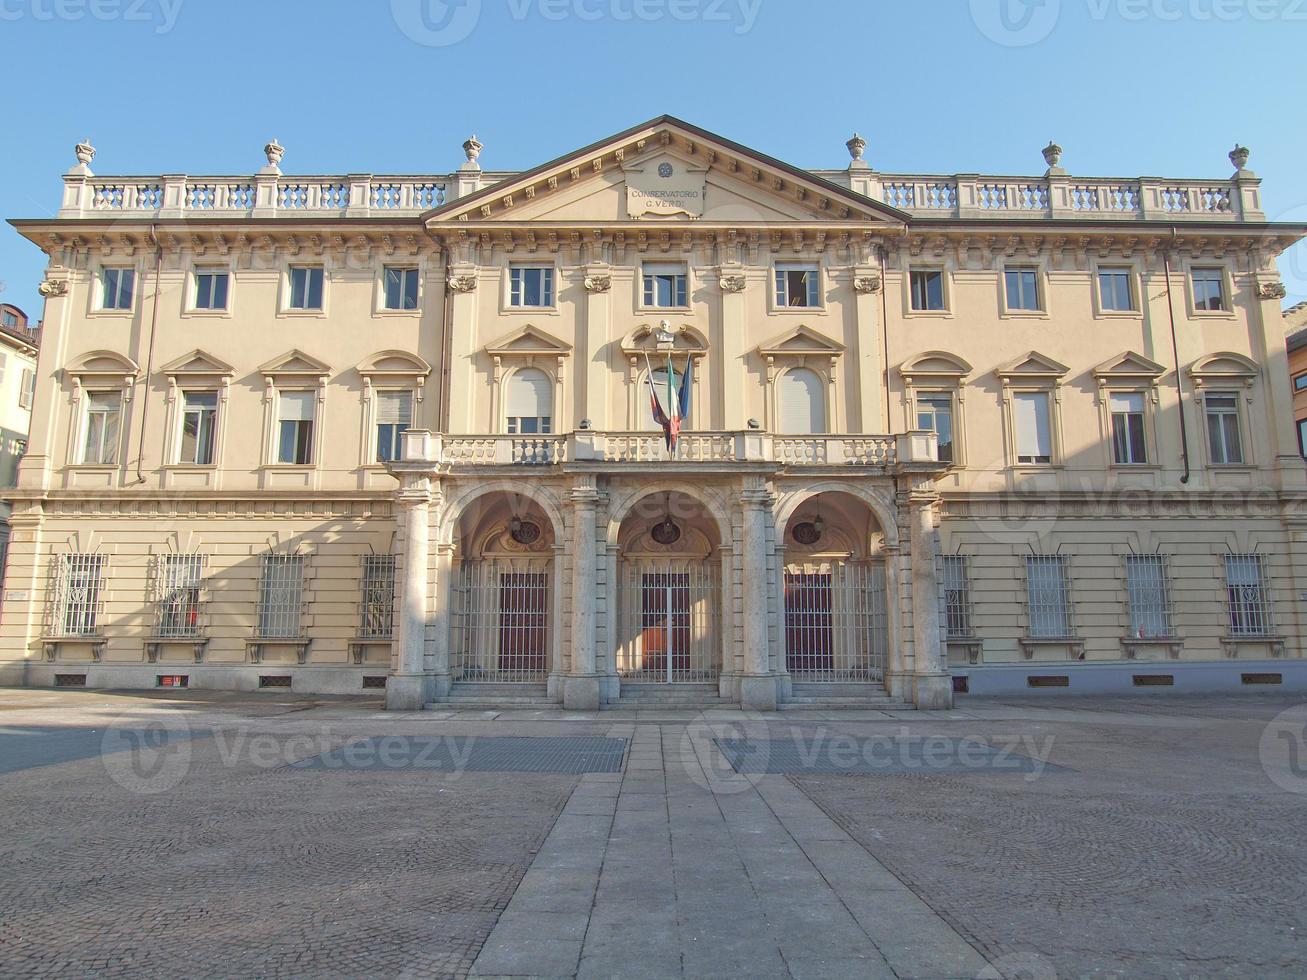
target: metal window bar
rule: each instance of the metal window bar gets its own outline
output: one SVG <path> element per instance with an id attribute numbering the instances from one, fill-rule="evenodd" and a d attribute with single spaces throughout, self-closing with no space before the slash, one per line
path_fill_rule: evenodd
<path id="1" fill-rule="evenodd" d="M 785 573 L 785 633 L 787 668 L 795 680 L 820 683 L 857 682 L 882 682 L 886 668 L 888 645 L 888 615 L 885 565 L 836 561 L 806 566 L 790 566 Z"/>
<path id="2" fill-rule="evenodd" d="M 51 635 L 67 637 L 99 636 L 104 599 L 103 578 L 107 560 L 105 556 L 94 554 L 66 554 L 55 557 L 53 575 L 55 579 L 54 598 L 50 627 Z"/>
<path id="3" fill-rule="evenodd" d="M 940 574 L 946 639 L 967 639 L 973 636 L 972 608 L 968 557 L 961 555 L 947 555 L 940 558 Z"/>
<path id="4" fill-rule="evenodd" d="M 721 639 L 719 603 L 720 591 L 718 570 L 710 564 L 695 558 L 624 561 L 618 577 L 622 584 L 617 659 L 617 670 L 624 683 L 668 684 L 715 684 L 720 674 Z"/>
<path id="5" fill-rule="evenodd" d="M 1230 630 L 1232 636 L 1265 636 L 1274 633 L 1273 612 L 1269 594 L 1265 586 L 1264 563 L 1262 556 L 1255 554 L 1226 554 L 1225 559 Z"/>
<path id="6" fill-rule="evenodd" d="M 1173 614 L 1170 601 L 1169 573 L 1165 557 L 1159 554 L 1126 556 L 1127 590 L 1129 600 L 1131 637 L 1142 639 L 1170 638 L 1174 635 Z"/>
<path id="7" fill-rule="evenodd" d="M 1063 555 L 1031 555 L 1026 557 L 1028 613 L 1029 617 L 1028 635 L 1040 639 L 1059 639 L 1072 637 L 1072 622 L 1070 602 L 1069 563 Z"/>
<path id="8" fill-rule="evenodd" d="M 207 564 L 207 556 L 200 554 L 174 554 L 157 556 L 155 570 L 155 635 L 161 638 L 189 638 L 201 635 L 201 618 L 204 571 Z"/>
<path id="9" fill-rule="evenodd" d="M 299 639 L 302 635 L 302 610 L 306 556 L 293 554 L 265 554 L 262 558 L 262 571 L 258 607 L 258 637 L 266 639 Z"/>
<path id="10" fill-rule="evenodd" d="M 549 559 L 503 559 L 463 562 L 454 578 L 451 664 L 454 678 L 464 682 L 539 683 L 547 678 L 551 632 L 551 580 Z"/>
<path id="11" fill-rule="evenodd" d="M 363 556 L 361 591 L 361 612 L 360 637 L 367 639 L 392 639 L 394 634 L 395 588 L 396 560 L 394 556 L 384 555 Z"/>

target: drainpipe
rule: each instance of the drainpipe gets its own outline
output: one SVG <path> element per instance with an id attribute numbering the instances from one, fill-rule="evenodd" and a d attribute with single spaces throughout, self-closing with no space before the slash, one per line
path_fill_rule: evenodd
<path id="1" fill-rule="evenodd" d="M 878 247 L 882 303 L 882 348 L 883 360 L 882 383 L 884 398 L 885 435 L 893 434 L 890 403 L 891 397 L 890 387 L 888 306 L 886 276 L 886 249 L 882 242 Z"/>
<path id="2" fill-rule="evenodd" d="M 1184 406 L 1181 369 L 1178 348 L 1177 330 L 1171 281 L 1170 246 L 1163 250 L 1164 267 L 1173 356 L 1176 375 L 1178 402 L 1178 413 L 1184 470 L 1180 483 L 1187 485 L 1191 477 L 1191 465 Z M 1171 248 L 1178 238 L 1176 227 L 1171 227 Z"/>
<path id="3" fill-rule="evenodd" d="M 437 421 L 437 432 L 444 434 L 448 432 L 451 407 L 449 392 L 451 372 L 452 342 L 452 293 L 449 285 L 450 261 L 450 253 L 447 248 L 444 253 L 445 259 L 441 332 L 442 330 L 439 414 Z"/>
<path id="4" fill-rule="evenodd" d="M 143 384 L 144 391 L 141 397 L 141 418 L 138 451 L 136 462 L 136 479 L 131 485 L 139 485 L 145 482 L 143 471 L 144 442 L 146 433 L 153 362 L 163 253 L 162 246 L 157 237 L 157 224 L 150 224 L 150 237 L 155 247 L 156 255 L 154 281 L 147 360 Z"/>

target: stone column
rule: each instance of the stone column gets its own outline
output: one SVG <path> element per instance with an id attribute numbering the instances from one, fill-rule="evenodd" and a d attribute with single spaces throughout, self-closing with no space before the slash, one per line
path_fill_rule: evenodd
<path id="1" fill-rule="evenodd" d="M 386 690 L 386 705 L 389 710 L 420 711 L 432 694 L 430 678 L 425 669 L 426 635 L 428 612 L 430 542 L 429 520 L 432 495 L 431 478 L 426 474 L 405 475 L 396 501 L 403 515 L 403 535 L 402 576 L 397 585 L 397 610 L 394 653 Z"/>
<path id="2" fill-rule="evenodd" d="M 565 681 L 563 703 L 566 710 L 597 711 L 600 704 L 600 681 L 596 668 L 597 582 L 596 511 L 599 499 L 593 476 L 582 478 L 572 490 L 574 533 L 572 568 L 572 669 Z"/>
<path id="3" fill-rule="evenodd" d="M 452 685 L 452 676 L 450 650 L 450 610 L 454 544 L 441 542 L 436 545 L 433 604 L 430 625 L 428 629 L 427 645 L 430 652 L 428 667 L 431 677 L 431 701 L 448 701 Z"/>
<path id="4" fill-rule="evenodd" d="M 745 489 L 741 496 L 742 514 L 742 573 L 744 672 L 740 682 L 741 704 L 743 708 L 771 711 L 777 708 L 776 678 L 771 674 L 768 605 L 770 557 L 767 546 L 767 512 L 771 505 L 771 497 L 760 477 L 746 478 Z"/>
<path id="5" fill-rule="evenodd" d="M 915 486 L 909 494 L 912 572 L 912 613 L 915 668 L 912 700 L 920 710 L 944 710 L 952 707 L 952 680 L 946 664 L 946 651 L 942 639 L 936 554 L 935 512 L 939 497 L 931 485 Z"/>

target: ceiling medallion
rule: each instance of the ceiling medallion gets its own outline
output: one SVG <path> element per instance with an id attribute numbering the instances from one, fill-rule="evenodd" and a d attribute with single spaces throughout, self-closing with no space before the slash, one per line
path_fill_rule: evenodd
<path id="1" fill-rule="evenodd" d="M 794 540 L 801 545 L 810 546 L 818 543 L 822 536 L 822 532 L 815 523 L 805 521 L 794 526 L 792 533 Z"/>
<path id="2" fill-rule="evenodd" d="M 509 533 L 513 540 L 522 545 L 529 545 L 538 541 L 541 535 L 541 529 L 537 523 L 514 519 Z"/>
<path id="3" fill-rule="evenodd" d="M 682 533 L 680 527 L 668 516 L 660 523 L 653 526 L 650 532 L 652 539 L 657 543 L 665 546 L 675 544 L 681 537 Z"/>

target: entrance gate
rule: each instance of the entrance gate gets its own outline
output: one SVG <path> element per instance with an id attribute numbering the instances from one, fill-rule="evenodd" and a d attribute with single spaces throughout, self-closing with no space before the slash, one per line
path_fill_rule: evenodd
<path id="1" fill-rule="evenodd" d="M 549 560 L 527 559 L 497 559 L 464 563 L 458 570 L 452 599 L 451 666 L 454 680 L 505 683 L 537 683 L 545 681 L 548 669 L 550 587 Z"/>
<path id="2" fill-rule="evenodd" d="M 887 662 L 888 628 L 886 575 L 883 564 L 835 561 L 789 566 L 785 574 L 785 636 L 787 669 L 795 681 L 814 683 L 883 682 Z"/>
<path id="3" fill-rule="evenodd" d="M 704 561 L 689 559 L 643 559 L 622 562 L 619 619 L 618 673 L 624 683 L 695 684 L 715 683 L 720 672 L 720 627 L 717 602 L 720 591 L 716 572 Z"/>

